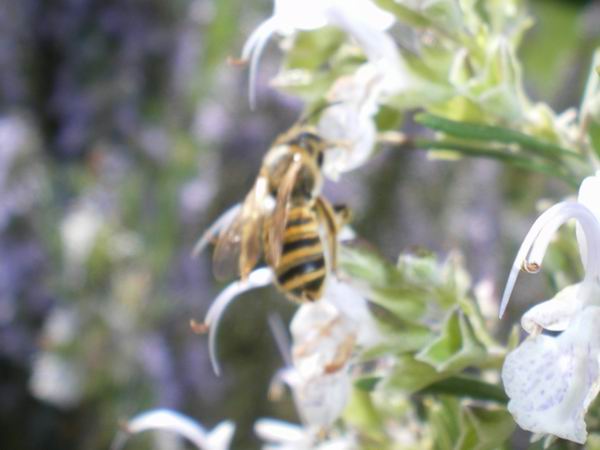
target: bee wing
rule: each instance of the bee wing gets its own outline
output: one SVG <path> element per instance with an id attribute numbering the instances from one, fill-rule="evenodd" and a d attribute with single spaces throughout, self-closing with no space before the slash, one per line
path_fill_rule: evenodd
<path id="1" fill-rule="evenodd" d="M 268 194 L 268 180 L 264 177 L 260 175 L 253 189 L 248 195 L 243 208 L 244 217 L 245 219 L 242 225 L 241 248 L 239 263 L 239 271 L 241 279 L 245 280 L 256 265 L 260 259 L 262 247 L 262 237 L 265 212 L 265 200 Z"/>
<path id="2" fill-rule="evenodd" d="M 273 210 L 271 225 L 268 231 L 268 252 L 267 257 L 270 264 L 276 267 L 279 262 L 282 252 L 283 238 L 286 225 L 290 198 L 296 183 L 297 178 L 302 167 L 302 162 L 299 160 L 293 160 L 283 178 L 278 189 L 277 197 L 274 212 Z"/>
<path id="3" fill-rule="evenodd" d="M 241 238 L 244 218 L 243 217 L 243 209 L 241 207 L 228 227 L 222 229 L 219 234 L 213 255 L 213 271 L 216 278 L 220 280 L 231 278 L 238 275 L 238 262 L 240 257 L 241 247 Z"/>
<path id="4" fill-rule="evenodd" d="M 209 243 L 217 238 L 221 231 L 227 228 L 232 224 L 236 217 L 240 213 L 242 205 L 238 203 L 230 208 L 224 213 L 205 231 L 192 250 L 192 257 L 195 258 L 200 254 Z"/>
<path id="5" fill-rule="evenodd" d="M 260 239 L 264 214 L 264 200 L 266 193 L 266 181 L 263 177 L 259 177 L 253 188 L 247 195 L 240 209 L 227 228 L 222 229 L 218 239 L 213 258 L 213 270 L 215 275 L 219 280 L 239 275 L 242 279 L 246 279 L 248 275 L 257 263 L 261 253 L 261 244 Z"/>

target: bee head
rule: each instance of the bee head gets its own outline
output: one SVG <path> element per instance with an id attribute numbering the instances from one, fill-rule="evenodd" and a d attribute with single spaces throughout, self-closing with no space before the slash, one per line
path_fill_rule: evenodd
<path id="1" fill-rule="evenodd" d="M 326 143 L 319 135 L 312 131 L 302 130 L 288 141 L 289 145 L 297 146 L 305 150 L 311 157 L 315 158 L 319 167 L 321 167 L 323 162 L 323 152 L 326 147 Z"/>

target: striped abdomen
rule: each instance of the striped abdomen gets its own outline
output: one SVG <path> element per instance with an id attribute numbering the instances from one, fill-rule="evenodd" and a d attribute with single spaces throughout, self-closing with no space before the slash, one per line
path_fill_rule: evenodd
<path id="1" fill-rule="evenodd" d="M 283 246 L 279 264 L 275 268 L 278 287 L 294 301 L 314 301 L 320 299 L 323 289 L 327 270 L 322 240 L 319 231 L 319 223 L 315 212 L 310 206 L 292 206 L 288 214 L 283 240 Z"/>

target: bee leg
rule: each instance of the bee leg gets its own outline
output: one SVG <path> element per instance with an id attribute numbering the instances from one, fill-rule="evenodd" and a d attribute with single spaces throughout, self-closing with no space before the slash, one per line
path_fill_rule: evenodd
<path id="1" fill-rule="evenodd" d="M 326 236 L 328 247 L 328 252 L 330 259 L 331 270 L 337 273 L 337 236 L 339 228 L 337 219 L 336 218 L 336 214 L 332 205 L 324 197 L 320 196 L 316 198 L 315 206 L 315 210 L 319 218 L 322 219 L 325 224 L 327 233 Z"/>
<path id="2" fill-rule="evenodd" d="M 343 227 L 351 222 L 352 218 L 352 211 L 347 205 L 343 204 L 334 204 L 333 208 L 335 215 L 338 231 Z"/>

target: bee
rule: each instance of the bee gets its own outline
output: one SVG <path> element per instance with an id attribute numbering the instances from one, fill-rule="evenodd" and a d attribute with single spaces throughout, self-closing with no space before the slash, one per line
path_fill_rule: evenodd
<path id="1" fill-rule="evenodd" d="M 196 247 L 195 253 L 199 252 L 208 242 L 216 238 L 216 244 L 213 257 L 213 269 L 216 277 L 222 279 L 236 274 L 244 281 L 262 259 L 272 268 L 276 276 L 276 286 L 292 300 L 302 302 L 316 300 L 321 297 L 327 273 L 337 268 L 337 237 L 340 227 L 348 221 L 349 214 L 346 207 L 336 209 L 321 194 L 323 179 L 321 169 L 325 152 L 330 144 L 320 137 L 312 127 L 299 124 L 277 138 L 265 156 L 254 184 L 242 203 L 223 214 L 203 236 Z"/>

